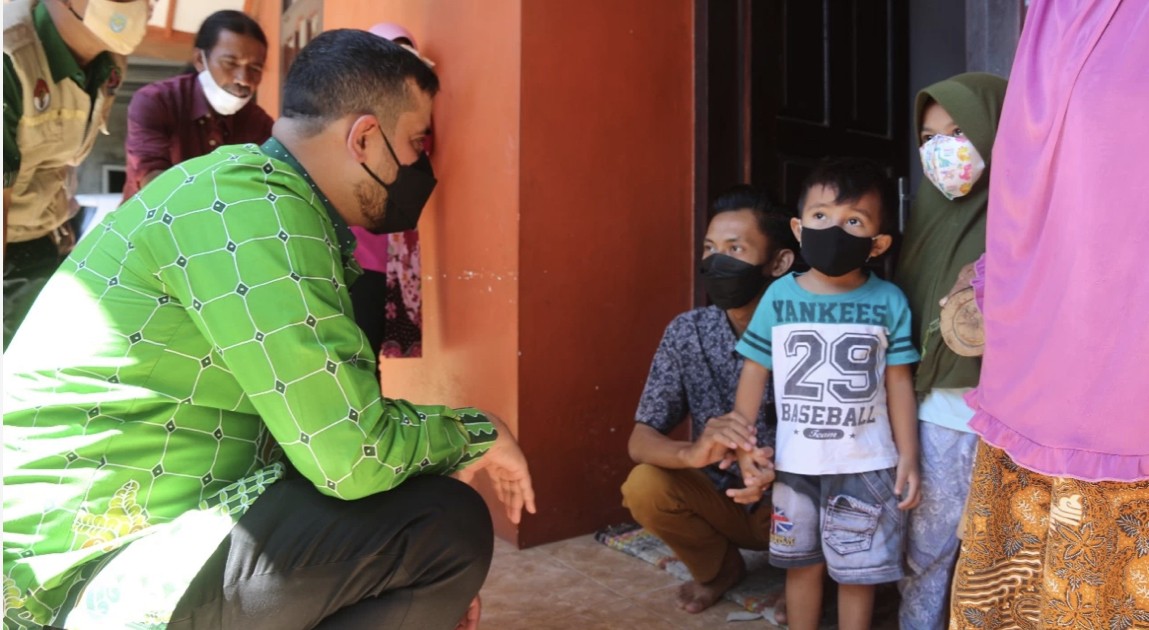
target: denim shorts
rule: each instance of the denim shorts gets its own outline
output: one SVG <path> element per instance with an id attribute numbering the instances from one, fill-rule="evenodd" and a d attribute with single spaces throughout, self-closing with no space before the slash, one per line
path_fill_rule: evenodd
<path id="1" fill-rule="evenodd" d="M 802 475 L 779 471 L 773 488 L 773 513 L 770 536 L 770 563 L 778 568 L 797 568 L 825 562 L 832 579 L 841 584 L 876 584 L 895 581 L 903 577 L 904 542 L 907 517 L 897 506 L 899 500 L 894 492 L 896 468 L 868 472 L 832 475 Z"/>

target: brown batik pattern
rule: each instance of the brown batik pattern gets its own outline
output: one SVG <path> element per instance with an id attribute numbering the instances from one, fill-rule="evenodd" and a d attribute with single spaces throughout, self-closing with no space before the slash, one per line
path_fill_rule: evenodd
<path id="1" fill-rule="evenodd" d="M 1111 630 L 1149 627 L 1149 481 L 1131 483 L 1113 482 L 1087 482 L 1038 474 L 1020 467 L 1002 450 L 980 443 L 966 515 L 965 535 L 955 575 L 951 607 L 950 629 L 1010 629 L 1065 628 Z"/>

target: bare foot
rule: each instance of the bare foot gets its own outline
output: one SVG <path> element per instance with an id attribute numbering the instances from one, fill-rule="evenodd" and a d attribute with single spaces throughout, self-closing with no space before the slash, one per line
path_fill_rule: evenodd
<path id="1" fill-rule="evenodd" d="M 774 618 L 777 625 L 782 626 L 787 625 L 786 604 L 786 600 L 784 594 L 775 605 L 774 608 Z"/>
<path id="2" fill-rule="evenodd" d="M 784 588 L 765 595 L 763 602 L 764 606 L 763 615 L 769 624 L 773 626 L 783 626 L 787 625 L 785 594 Z"/>
<path id="3" fill-rule="evenodd" d="M 744 561 L 738 549 L 730 546 L 717 576 L 709 582 L 701 583 L 690 581 L 682 585 L 678 590 L 677 601 L 679 607 L 689 613 L 698 613 L 713 605 L 731 588 L 740 582 L 745 576 L 746 571 Z"/>

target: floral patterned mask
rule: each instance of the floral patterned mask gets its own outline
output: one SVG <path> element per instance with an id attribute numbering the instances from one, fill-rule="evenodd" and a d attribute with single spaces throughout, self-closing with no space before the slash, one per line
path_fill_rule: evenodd
<path id="1" fill-rule="evenodd" d="M 955 136 L 935 135 L 920 147 L 920 153 L 924 174 L 945 197 L 950 200 L 967 195 L 985 170 L 985 162 L 969 139 L 964 136 Z"/>

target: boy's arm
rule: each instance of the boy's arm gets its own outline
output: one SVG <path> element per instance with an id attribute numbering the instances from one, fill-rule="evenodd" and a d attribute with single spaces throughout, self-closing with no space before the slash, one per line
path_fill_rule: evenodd
<path id="1" fill-rule="evenodd" d="M 731 413 L 750 426 L 754 426 L 770 375 L 770 370 L 756 361 L 747 358 L 744 362 L 735 396 L 735 409 Z"/>
<path id="2" fill-rule="evenodd" d="M 898 453 L 897 476 L 895 491 L 903 499 L 897 506 L 904 510 L 913 509 L 920 501 L 919 445 L 916 408 L 916 398 L 914 393 L 912 372 L 910 364 L 887 366 L 885 380 L 889 417 L 895 443 Z"/>
<path id="3" fill-rule="evenodd" d="M 738 422 L 755 426 L 761 403 L 770 375 L 770 370 L 756 361 L 748 358 L 744 361 L 735 397 L 735 408 L 729 416 L 733 416 Z M 753 444 L 740 446 L 735 453 L 747 491 L 759 493 L 774 480 L 774 474 L 772 458 L 773 448 L 754 448 Z M 735 490 L 726 493 L 739 502 L 754 502 L 755 497 L 742 501 Z"/>

